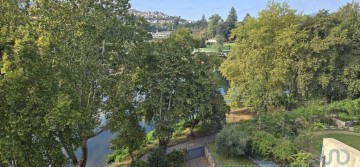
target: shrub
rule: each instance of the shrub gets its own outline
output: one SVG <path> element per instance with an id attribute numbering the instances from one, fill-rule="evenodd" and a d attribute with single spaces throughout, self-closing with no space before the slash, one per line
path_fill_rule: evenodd
<path id="1" fill-rule="evenodd" d="M 148 163 L 142 160 L 133 160 L 130 165 L 130 167 L 150 167 Z"/>
<path id="2" fill-rule="evenodd" d="M 181 136 L 182 135 L 186 125 L 185 126 L 186 122 L 184 121 L 179 121 L 181 122 L 177 123 L 176 127 L 175 125 L 175 130 L 173 134 L 174 137 Z"/>
<path id="3" fill-rule="evenodd" d="M 292 167 L 309 167 L 310 165 L 309 166 L 309 161 L 315 157 L 313 154 L 306 152 L 302 152 L 302 151 L 292 156 L 293 160 L 290 165 Z"/>
<path id="4" fill-rule="evenodd" d="M 249 139 L 248 135 L 244 132 L 239 130 L 239 125 L 234 124 L 234 125 L 227 126 L 227 127 L 220 131 L 220 132 L 216 137 L 216 144 L 219 152 L 229 157 L 229 156 L 232 157 L 245 155 L 248 150 L 249 146 Z"/>
<path id="5" fill-rule="evenodd" d="M 156 140 L 155 135 L 154 137 L 155 130 L 151 130 L 153 131 L 148 132 L 146 136 L 146 141 L 149 142 L 155 140 Z"/>
<path id="6" fill-rule="evenodd" d="M 159 149 L 155 149 L 150 155 L 148 159 L 149 166 L 154 167 L 168 167 L 169 165 L 169 164 L 166 154 L 163 150 Z"/>
<path id="7" fill-rule="evenodd" d="M 183 152 L 178 150 L 174 150 L 174 151 L 167 155 L 167 159 L 169 164 L 169 166 L 174 167 L 178 167 L 182 165 L 183 162 L 184 164 L 185 159 L 184 154 Z"/>
<path id="8" fill-rule="evenodd" d="M 119 150 L 115 150 L 112 154 L 108 155 L 107 160 L 108 163 L 114 162 L 115 160 L 119 162 L 120 161 L 121 161 L 126 158 L 129 154 L 128 153 L 128 149 L 121 149 Z"/>
<path id="9" fill-rule="evenodd" d="M 272 134 L 277 137 L 290 137 L 294 136 L 297 132 L 297 127 L 296 127 L 294 122 L 287 114 L 283 112 L 284 113 L 268 114 L 261 114 L 254 117 L 252 121 L 254 126 L 259 130 L 264 131 L 265 131 Z"/>
<path id="10" fill-rule="evenodd" d="M 274 135 L 264 131 L 257 131 L 259 132 L 255 132 L 253 137 L 252 138 L 252 147 L 255 152 L 266 158 L 270 158 L 271 156 L 273 147 L 276 145 L 277 140 Z"/>
<path id="11" fill-rule="evenodd" d="M 287 163 L 291 161 L 291 156 L 295 154 L 296 153 L 296 149 L 294 144 L 289 140 L 285 139 L 282 140 L 277 142 L 277 144 L 273 149 L 273 151 L 272 151 L 276 161 L 285 164 L 283 163 Z"/>

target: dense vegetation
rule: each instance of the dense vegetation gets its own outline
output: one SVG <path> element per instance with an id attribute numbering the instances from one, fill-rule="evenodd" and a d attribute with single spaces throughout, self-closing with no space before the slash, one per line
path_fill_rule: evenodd
<path id="1" fill-rule="evenodd" d="M 127 0 L 111 0 L 97 1 L 81 0 L 59 1 L 54 0 L 16 1 L 2 0 L 0 8 L 2 16 L 0 20 L 0 55 L 0 120 L 3 125 L 0 129 L 0 166 L 63 166 L 68 162 L 76 166 L 86 167 L 88 151 L 87 141 L 108 129 L 117 135 L 112 142 L 114 149 L 125 149 L 134 159 L 133 152 L 142 147 L 146 139 L 144 129 L 139 125 L 140 121 L 153 125 L 155 129 L 154 135 L 159 141 L 160 149 L 164 152 L 178 125 L 182 122 L 187 124 L 191 131 L 198 125 L 206 126 L 211 130 L 219 130 L 225 122 L 226 103 L 218 91 L 220 86 L 217 81 L 219 76 L 217 69 L 221 61 L 215 56 L 199 53 L 192 53 L 201 42 L 193 38 L 190 31 L 186 29 L 180 29 L 169 38 L 158 42 L 150 42 L 144 20 L 128 14 L 130 6 Z M 108 118 L 105 126 L 100 118 L 104 115 Z M 81 156 L 77 157 L 74 152 L 80 148 Z M 170 156 L 171 161 L 175 158 Z"/>
<path id="2" fill-rule="evenodd" d="M 289 164 L 296 166 L 307 167 L 312 160 L 316 164 L 320 163 L 318 161 L 321 151 L 322 136 L 317 136 L 315 132 L 321 132 L 330 126 L 334 126 L 331 115 L 339 115 L 340 119 L 341 113 L 345 114 L 353 121 L 360 121 L 360 102 L 357 98 L 356 100 L 347 100 L 339 101 L 328 104 L 324 102 L 310 102 L 303 106 L 291 111 L 285 111 L 269 113 L 262 113 L 257 115 L 250 120 L 228 125 L 221 131 L 217 134 L 216 141 L 217 151 L 228 157 L 246 158 L 246 156 L 261 157 L 266 159 L 270 159 L 280 164 Z M 354 136 L 355 139 L 349 138 L 346 140 L 342 137 L 343 142 L 355 145 L 359 143 L 354 141 L 358 136 Z M 335 135 L 327 135 L 330 136 L 337 136 Z"/>
<path id="3" fill-rule="evenodd" d="M 304 15 L 290 8 L 286 3 L 282 4 L 272 2 L 255 18 L 248 15 L 240 24 L 233 7 L 225 21 L 217 14 L 210 17 L 209 21 L 204 17 L 193 25 L 186 26 L 200 29 L 196 34 L 185 28 L 180 28 L 167 39 L 152 42 L 146 30 L 148 24 L 142 19 L 128 14 L 130 6 L 128 0 L 70 0 L 66 1 L 50 0 L 0 0 L 0 99 L 0 166 L 64 166 L 67 162 L 80 167 L 86 167 L 88 152 L 87 141 L 107 129 L 117 135 L 112 141 L 113 149 L 119 149 L 111 159 L 122 159 L 128 155 L 133 159 L 131 166 L 179 166 L 183 161 L 183 153 L 178 150 L 166 156 L 165 151 L 174 135 L 185 128 L 189 128 L 192 137 L 195 127 L 201 126 L 212 132 L 220 130 L 225 125 L 225 112 L 229 110 L 219 91 L 223 82 L 221 74 L 230 82 L 230 88 L 226 96 L 228 103 L 233 109 L 244 106 L 251 107 L 258 113 L 252 120 L 226 126 L 217 136 L 216 143 L 219 152 L 228 157 L 253 155 L 271 159 L 278 163 L 306 166 L 313 155 L 306 151 L 306 142 L 310 133 L 326 126 L 330 121 L 330 115 L 335 114 L 342 120 L 360 120 L 360 5 L 355 2 L 347 4 L 334 13 L 323 10 L 312 16 Z M 217 54 L 194 52 L 209 38 L 216 38 L 221 48 L 225 42 L 236 41 L 224 62 Z M 154 138 L 158 141 L 159 148 L 152 153 L 148 162 L 137 160 L 133 153 Z M 148 137 L 139 122 L 152 125 L 154 130 Z M 105 126 L 100 117 L 105 115 L 107 119 Z M 77 157 L 74 152 L 81 149 L 81 156 Z M 270 113 L 274 109 L 281 112 Z"/>
<path id="4" fill-rule="evenodd" d="M 325 10 L 320 11 L 314 16 L 303 15 L 290 8 L 286 3 L 280 4 L 271 2 L 266 9 L 260 12 L 257 18 L 249 17 L 233 31 L 232 36 L 236 38 L 234 47 L 227 59 L 222 65 L 221 70 L 223 74 L 230 82 L 230 90 L 226 96 L 232 108 L 243 106 L 252 106 L 265 112 L 270 106 L 285 106 L 288 110 L 294 108 L 299 102 L 314 99 L 323 99 L 330 102 L 347 98 L 355 99 L 360 97 L 360 58 L 359 54 L 360 46 L 359 38 L 360 30 L 360 19 L 359 4 L 354 2 L 344 6 L 334 13 L 330 13 Z"/>

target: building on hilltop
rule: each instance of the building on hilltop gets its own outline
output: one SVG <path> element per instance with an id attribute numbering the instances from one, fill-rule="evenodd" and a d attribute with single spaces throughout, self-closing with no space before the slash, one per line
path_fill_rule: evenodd
<path id="1" fill-rule="evenodd" d="M 152 39 L 162 39 L 170 37 L 170 36 L 172 32 L 173 31 L 165 31 L 161 32 L 151 33 L 152 37 L 154 38 Z"/>

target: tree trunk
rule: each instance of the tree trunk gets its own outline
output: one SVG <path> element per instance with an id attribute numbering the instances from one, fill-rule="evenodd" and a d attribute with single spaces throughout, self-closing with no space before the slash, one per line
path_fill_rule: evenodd
<path id="1" fill-rule="evenodd" d="M 160 149 L 166 153 L 167 145 L 168 145 L 168 141 L 167 140 L 159 139 L 159 149 Z"/>
<path id="2" fill-rule="evenodd" d="M 193 139 L 194 136 L 193 129 L 194 129 L 194 125 L 192 123 L 192 126 L 190 128 L 190 135 Z"/>
<path id="3" fill-rule="evenodd" d="M 87 160 L 88 156 L 87 139 L 84 139 L 83 142 L 83 144 L 81 148 L 82 152 L 82 156 L 80 162 L 80 167 L 86 167 Z"/>
<path id="4" fill-rule="evenodd" d="M 134 161 L 134 158 L 133 151 L 129 151 L 130 157 L 131 157 L 131 161 Z"/>

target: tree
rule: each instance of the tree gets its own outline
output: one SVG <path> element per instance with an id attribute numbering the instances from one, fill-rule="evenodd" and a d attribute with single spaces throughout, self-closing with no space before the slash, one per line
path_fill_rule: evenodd
<path id="1" fill-rule="evenodd" d="M 238 17 L 236 11 L 234 7 L 232 7 L 227 18 L 225 22 L 229 23 L 230 27 L 230 30 L 234 28 L 235 28 L 236 24 L 237 20 L 238 22 Z"/>
<path id="2" fill-rule="evenodd" d="M 248 13 L 247 13 L 244 18 L 242 22 L 242 23 L 246 22 L 247 19 L 251 18 L 251 15 Z"/>
<path id="3" fill-rule="evenodd" d="M 118 70 L 130 46 L 142 40 L 146 32 L 143 32 L 144 24 L 139 20 L 128 15 L 129 5 L 127 1 L 110 1 L 90 1 L 80 0 L 73 3 L 66 1 L 33 1 L 33 6 L 27 5 L 23 6 L 21 1 L 6 1 L 4 6 L 5 18 L 0 20 L 4 24 L 0 32 L 8 34 L 1 42 L 0 85 L 1 103 L 0 114 L 8 126 L 2 132 L 6 138 L 0 137 L 1 152 L 1 160 L 5 159 L 8 166 L 63 166 L 66 162 L 65 156 L 70 159 L 73 165 L 82 167 L 86 166 L 88 150 L 87 145 L 87 140 L 102 132 L 99 115 L 101 104 L 104 98 L 104 89 L 111 71 Z M 75 155 L 74 151 L 81 147 L 82 155 L 80 160 Z M 25 153 L 30 155 L 25 159 Z"/>
<path id="4" fill-rule="evenodd" d="M 190 31 L 186 29 L 179 29 L 171 35 L 171 37 L 155 43 L 149 43 L 150 47 L 147 48 L 152 48 L 155 50 L 145 49 L 138 50 L 139 59 L 137 67 L 136 77 L 134 77 L 135 87 L 139 93 L 137 93 L 144 96 L 138 104 L 140 110 L 146 118 L 147 122 L 153 123 L 155 127 L 155 135 L 159 140 L 159 147 L 165 151 L 168 143 L 171 138 L 174 131 L 174 127 L 178 121 L 179 123 L 185 93 L 188 88 L 189 82 L 186 78 L 191 74 L 193 66 L 192 54 L 193 50 L 200 42 L 194 39 L 191 35 Z"/>
<path id="5" fill-rule="evenodd" d="M 287 4 L 270 3 L 267 8 L 259 13 L 259 18 L 250 18 L 242 25 L 233 30 L 233 36 L 236 37 L 235 46 L 226 59 L 220 68 L 222 73 L 230 81 L 230 88 L 228 91 L 227 98 L 231 107 L 236 108 L 242 106 L 251 106 L 255 107 L 261 111 L 266 111 L 268 105 L 275 105 L 279 104 L 279 98 L 285 96 L 287 89 L 292 97 L 296 93 L 295 78 L 291 69 L 294 65 L 291 56 L 292 51 L 297 49 L 297 36 L 301 36 L 303 32 L 297 32 L 297 26 L 301 20 L 299 15 L 297 15 L 295 10 L 290 10 Z"/>
<path id="6" fill-rule="evenodd" d="M 218 90 L 221 86 L 221 85 L 214 81 L 219 80 L 218 75 L 215 74 L 219 71 L 213 71 L 218 68 L 218 57 L 215 55 L 208 55 L 199 53 L 193 56 L 194 62 L 194 66 L 192 70 L 192 75 L 188 75 L 186 79 L 189 81 L 189 86 L 184 97 L 185 98 L 184 109 L 182 116 L 182 119 L 186 120 L 187 124 L 190 129 L 190 133 L 193 138 L 193 129 L 199 124 L 204 124 L 212 130 L 217 130 L 221 128 L 225 123 L 225 112 L 228 110 L 225 102 L 223 98 L 220 94 Z"/>
<path id="7" fill-rule="evenodd" d="M 206 29 L 208 24 L 208 23 L 206 19 L 205 15 L 203 15 L 200 21 L 200 25 L 201 29 Z"/>
<path id="8" fill-rule="evenodd" d="M 209 19 L 208 28 L 208 38 L 212 38 L 215 37 L 216 33 L 216 29 L 219 24 L 222 20 L 219 14 L 214 14 L 216 15 L 212 15 Z"/>
<path id="9" fill-rule="evenodd" d="M 6 166 L 14 167 L 19 166 L 61 166 L 67 161 L 61 151 L 61 146 L 57 142 L 58 139 L 50 132 L 50 127 L 46 125 L 45 115 L 55 106 L 54 101 L 55 99 L 52 93 L 56 92 L 57 84 L 54 80 L 54 73 L 52 69 L 51 55 L 49 51 L 48 34 L 35 25 L 31 24 L 33 20 L 29 16 L 27 1 L 1 1 L 0 9 L 2 16 L 0 20 L 0 101 L 0 121 L 4 124 L 0 128 L 0 164 Z"/>
<path id="10" fill-rule="evenodd" d="M 231 23 L 230 23 L 226 21 L 221 23 L 217 26 L 216 30 L 216 34 L 218 34 L 214 37 L 219 36 L 223 36 L 225 39 L 225 41 L 229 41 L 229 39 L 231 32 L 232 28 L 230 27 L 232 27 Z"/>
<path id="11" fill-rule="evenodd" d="M 137 73 L 131 73 L 134 69 L 136 72 L 136 57 L 131 55 L 131 58 L 127 59 L 128 63 L 123 68 L 120 73 L 111 76 L 109 80 L 107 81 L 106 90 L 107 99 L 103 108 L 106 112 L 107 118 L 107 126 L 116 136 L 112 141 L 113 148 L 118 149 L 127 149 L 130 156 L 133 161 L 135 160 L 134 157 L 133 152 L 138 149 L 145 143 L 146 137 L 144 128 L 139 125 L 139 123 L 142 119 L 142 113 L 136 108 L 137 106 L 139 95 L 134 82 Z M 140 47 L 134 47 L 129 54 L 132 55 Z M 144 44 L 140 44 L 143 46 L 149 46 Z"/>
<path id="12" fill-rule="evenodd" d="M 119 118 L 115 117 L 112 115 L 111 119 L 116 119 L 118 120 L 118 126 L 111 126 L 111 130 L 112 128 L 116 135 L 117 134 L 116 138 L 112 140 L 112 143 L 115 149 L 127 149 L 130 156 L 132 160 L 135 160 L 133 153 L 136 150 L 140 148 L 143 146 L 145 139 L 145 130 L 139 125 L 139 121 L 136 117 L 136 116 L 137 115 L 130 112 L 127 114 L 129 115 L 124 118 Z M 120 120 L 122 124 L 119 124 Z"/>
<path id="13" fill-rule="evenodd" d="M 159 146 L 161 150 L 165 151 L 170 140 L 173 135 L 176 125 L 183 120 L 191 122 L 193 128 L 200 122 L 213 124 L 221 127 L 224 121 L 224 110 L 225 102 L 217 92 L 218 86 L 213 82 L 214 66 L 207 55 L 200 55 L 193 53 L 194 48 L 198 47 L 200 42 L 192 37 L 191 32 L 187 29 L 179 29 L 172 34 L 170 38 L 161 40 L 155 43 L 147 43 L 139 45 L 140 49 L 133 49 L 134 53 L 129 53 L 137 56 L 135 60 L 128 63 L 134 63 L 134 68 L 128 68 L 130 77 L 125 82 L 133 81 L 134 85 L 124 87 L 130 87 L 135 91 L 134 95 L 140 96 L 138 100 L 130 105 L 138 111 L 147 123 L 153 124 L 155 128 L 155 136 L 159 141 Z M 198 96 L 199 93 L 205 96 Z"/>

